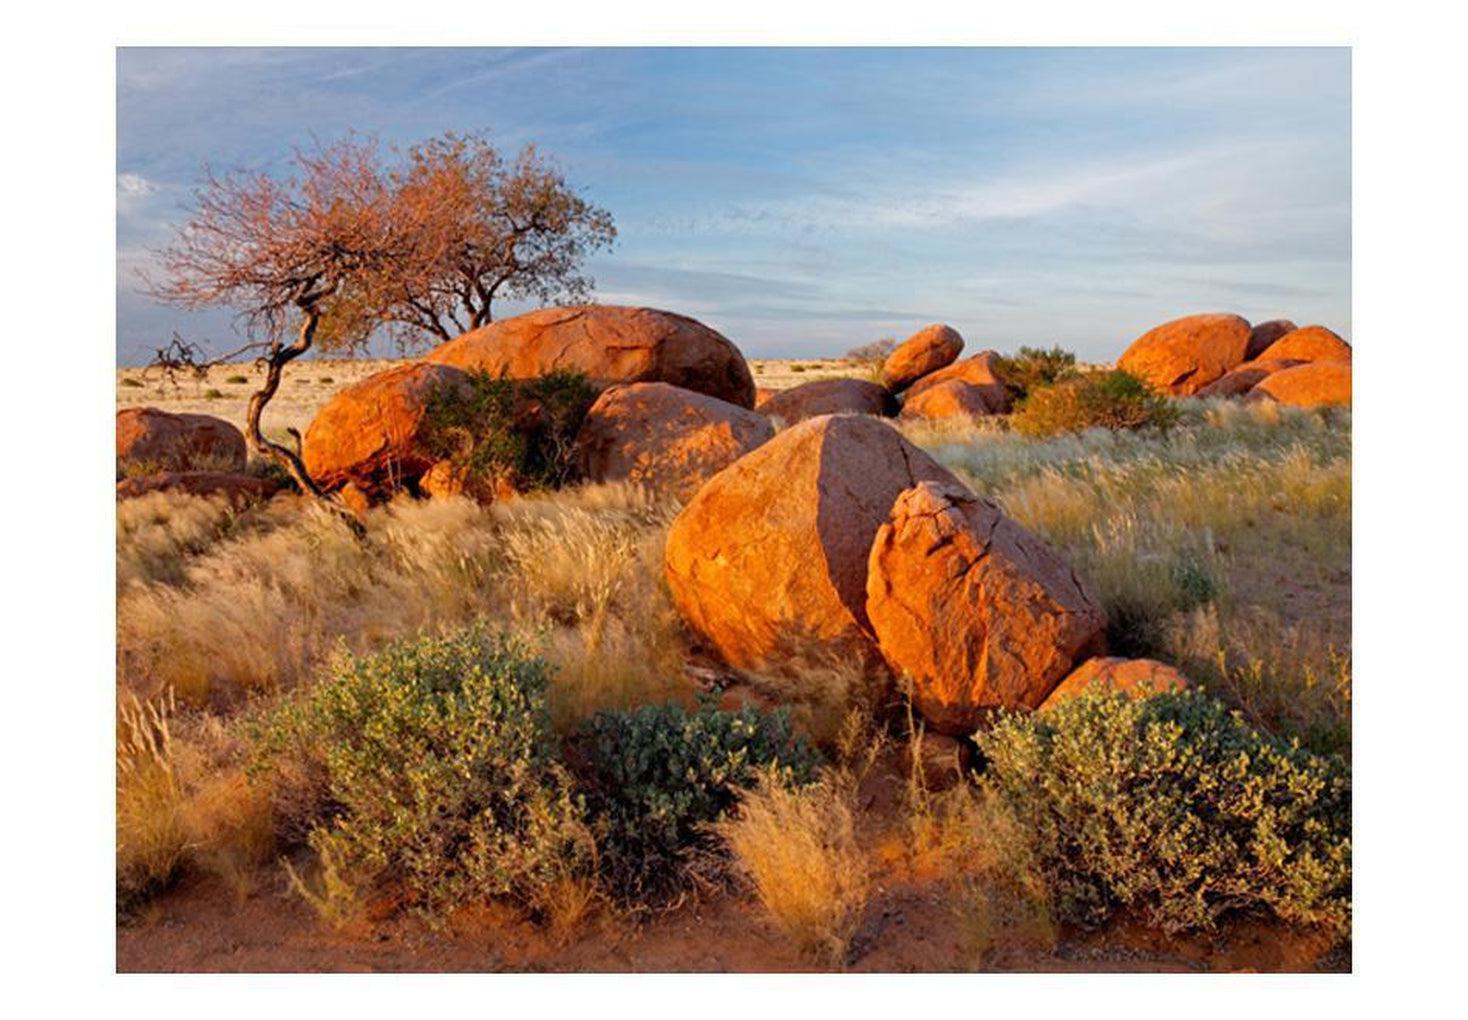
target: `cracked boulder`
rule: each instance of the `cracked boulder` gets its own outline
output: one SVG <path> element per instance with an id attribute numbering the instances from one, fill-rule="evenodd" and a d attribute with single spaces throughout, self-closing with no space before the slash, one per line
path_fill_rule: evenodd
<path id="1" fill-rule="evenodd" d="M 1156 327 L 1135 340 L 1116 363 L 1119 368 L 1144 380 L 1160 391 L 1181 396 L 1193 395 L 1245 361 L 1251 338 L 1251 327 L 1245 319 L 1233 314 L 1202 314 L 1181 318 Z"/>
<path id="2" fill-rule="evenodd" d="M 651 308 L 596 305 L 544 309 L 491 323 L 438 346 L 425 357 L 429 362 L 516 379 L 537 378 L 558 369 L 580 372 L 600 390 L 619 383 L 662 382 L 718 398 L 744 408 L 754 407 L 755 385 L 747 363 L 733 343 L 714 330 L 691 318 Z"/>
<path id="3" fill-rule="evenodd" d="M 784 430 L 707 481 L 671 525 L 665 549 L 665 575 L 674 601 L 685 620 L 731 665 L 742 668 L 777 667 L 810 645 L 867 656 L 874 651 L 867 616 L 867 564 L 873 540 L 900 493 L 923 481 L 959 486 L 955 478 L 883 420 L 863 414 L 814 417 Z"/>
<path id="4" fill-rule="evenodd" d="M 914 706 L 936 730 L 953 735 L 972 734 L 997 709 L 1035 709 L 1079 661 L 1101 650 L 1106 617 L 1096 596 L 1052 547 L 1001 513 L 997 506 L 955 483 L 925 481 L 899 494 L 870 551 L 866 583 L 866 609 L 881 654 L 893 671 L 909 680 Z"/>

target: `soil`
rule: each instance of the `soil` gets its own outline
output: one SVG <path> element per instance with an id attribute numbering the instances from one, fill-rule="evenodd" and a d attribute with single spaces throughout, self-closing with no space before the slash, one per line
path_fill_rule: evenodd
<path id="1" fill-rule="evenodd" d="M 716 893 L 640 919 L 604 914 L 581 926 L 574 938 L 565 941 L 534 925 L 485 913 L 456 916 L 438 931 L 411 917 L 383 922 L 361 931 L 337 932 L 321 922 L 302 898 L 280 885 L 236 898 L 213 880 L 197 876 L 152 903 L 144 916 L 118 928 L 118 972 L 798 972 L 824 969 L 804 955 L 761 917 L 757 903 L 735 892 Z M 1249 922 L 1230 926 L 1211 939 L 1170 937 L 1126 920 L 1098 932 L 1063 931 L 1053 949 L 1013 948 L 985 953 L 976 948 L 940 882 L 879 889 L 842 969 L 858 972 L 940 972 L 967 971 L 1076 972 L 1350 971 L 1349 947 L 1332 947 L 1320 934 Z"/>

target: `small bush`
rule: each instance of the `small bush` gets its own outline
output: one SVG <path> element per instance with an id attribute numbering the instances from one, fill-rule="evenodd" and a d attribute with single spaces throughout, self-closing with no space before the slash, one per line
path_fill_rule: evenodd
<path id="1" fill-rule="evenodd" d="M 131 377 L 124 377 L 120 380 L 119 385 L 126 388 L 143 388 L 145 384 L 139 380 Z"/>
<path id="2" fill-rule="evenodd" d="M 1135 909 L 1166 931 L 1211 930 L 1220 917 L 1234 911 L 1261 911 L 1291 922 L 1322 925 L 1342 933 L 1348 928 L 1350 909 L 1350 778 L 1347 766 L 1261 734 L 1218 701 L 1194 690 L 1133 699 L 1122 694 L 1092 691 L 1043 714 L 1005 716 L 990 732 L 976 736 L 988 763 L 984 786 L 1015 814 L 1042 869 L 1062 920 L 1099 925 L 1119 906 Z"/>
<path id="3" fill-rule="evenodd" d="M 1013 419 L 1015 429 L 1027 436 L 1042 437 L 1100 427 L 1116 430 L 1154 428 L 1165 431 L 1177 422 L 1179 413 L 1167 398 L 1151 390 L 1145 382 L 1123 371 L 1114 370 L 1086 374 L 1035 390 L 1023 401 Z"/>
<path id="4" fill-rule="evenodd" d="M 795 373 L 803 373 L 807 371 L 807 366 L 800 364 L 790 365 L 790 372 Z"/>
<path id="5" fill-rule="evenodd" d="M 705 705 L 691 712 L 676 704 L 644 705 L 636 710 L 601 713 L 592 718 L 584 734 L 588 804 L 596 828 L 603 871 L 613 891 L 624 898 L 661 896 L 680 884 L 680 869 L 698 851 L 713 847 L 705 826 L 721 819 L 734 804 L 742 790 L 755 786 L 762 769 L 771 769 L 787 785 L 810 781 L 818 764 L 815 752 L 793 738 L 786 713 L 764 714 L 748 706 L 735 713 Z"/>
<path id="6" fill-rule="evenodd" d="M 869 861 L 856 844 L 850 783 L 832 778 L 794 789 L 778 774 L 764 774 L 757 786 L 742 796 L 736 813 L 715 826 L 741 872 L 748 878 L 771 918 L 805 950 L 832 964 L 840 963 L 860 922 L 871 886 Z"/>
<path id="7" fill-rule="evenodd" d="M 329 376 L 322 376 L 324 377 L 319 377 L 318 382 L 321 384 L 333 384 L 335 381 L 333 377 Z"/>
<path id="8" fill-rule="evenodd" d="M 998 373 L 1017 398 L 1022 398 L 1041 389 L 1077 377 L 1075 354 L 1056 345 L 1048 350 L 1022 346 L 1015 355 L 999 358 Z"/>
<path id="9" fill-rule="evenodd" d="M 225 394 L 217 388 L 210 388 L 205 391 L 203 395 L 205 399 L 209 399 L 211 400 L 224 398 Z"/>
<path id="10" fill-rule="evenodd" d="M 248 384 L 249 380 L 246 376 L 238 374 L 229 376 L 226 380 L 227 383 L 237 385 Z"/>
<path id="11" fill-rule="evenodd" d="M 326 912 L 344 916 L 369 893 L 390 892 L 430 916 L 462 903 L 508 897 L 534 909 L 543 893 L 589 875 L 594 852 L 582 822 L 582 809 L 556 756 L 545 703 L 549 669 L 517 643 L 474 626 L 445 637 L 421 637 L 391 645 L 379 654 L 359 659 L 342 652 L 324 680 L 268 720 L 258 737 L 266 767 L 280 765 L 319 776 L 323 790 L 307 840 L 322 862 L 323 891 L 311 894 Z"/>
<path id="12" fill-rule="evenodd" d="M 471 390 L 467 396 L 456 388 L 441 388 L 430 397 L 425 418 L 424 445 L 430 454 L 450 460 L 475 483 L 508 480 L 519 490 L 560 487 L 574 475 L 570 451 L 576 434 L 597 393 L 582 374 L 559 370 L 529 381 L 496 377 L 484 372 L 471 374 Z"/>

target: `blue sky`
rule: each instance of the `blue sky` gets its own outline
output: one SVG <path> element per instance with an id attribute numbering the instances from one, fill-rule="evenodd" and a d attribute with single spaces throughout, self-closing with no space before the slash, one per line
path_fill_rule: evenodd
<path id="1" fill-rule="evenodd" d="M 123 364 L 142 361 L 175 330 L 217 352 L 238 343 L 228 312 L 188 314 L 154 304 L 140 292 L 136 276 L 182 218 L 201 167 L 279 169 L 294 147 L 354 130 L 406 144 L 448 130 L 485 130 L 507 150 L 532 141 L 554 156 L 586 196 L 613 211 L 621 235 L 615 249 L 590 261 L 600 302 L 659 306 L 695 316 L 720 330 L 751 356 L 817 357 L 942 320 L 960 329 L 973 349 L 1059 342 L 1087 359 L 1110 360 L 1151 324 L 1194 311 L 1233 310 L 1253 320 L 1284 316 L 1350 333 L 1350 57 L 1345 49 L 123 49 L 118 51 L 118 357 Z"/>

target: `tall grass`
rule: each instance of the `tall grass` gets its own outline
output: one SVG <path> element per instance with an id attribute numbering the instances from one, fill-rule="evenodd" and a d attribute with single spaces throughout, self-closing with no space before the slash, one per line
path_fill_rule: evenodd
<path id="1" fill-rule="evenodd" d="M 768 777 L 742 796 L 737 814 L 715 825 L 738 867 L 751 882 L 760 901 L 773 921 L 805 951 L 830 964 L 840 964 L 861 920 L 871 887 L 870 864 L 856 842 L 851 785 L 841 776 L 828 774 L 823 781 L 798 788 Z"/>
<path id="2" fill-rule="evenodd" d="M 215 504 L 191 500 L 157 500 L 119 529 L 119 562 L 129 581 L 119 592 L 119 667 L 126 685 L 147 695 L 171 688 L 188 704 L 232 704 L 251 694 L 290 688 L 307 676 L 342 638 L 353 651 L 365 651 L 424 627 L 442 629 L 483 617 L 503 620 L 534 634 L 560 670 L 557 712 L 569 718 L 646 693 L 640 686 L 677 675 L 679 629 L 664 592 L 658 563 L 668 511 L 629 487 L 596 487 L 482 507 L 468 500 L 401 502 L 374 511 L 362 542 L 331 517 L 305 506 L 262 512 L 245 527 L 224 528 Z"/>
<path id="3" fill-rule="evenodd" d="M 1349 736 L 1349 614 L 1332 617 L 1287 606 L 1274 590 L 1277 574 L 1336 587 L 1350 570 L 1350 415 L 1343 410 L 1311 411 L 1233 401 L 1184 401 L 1178 426 L 1167 436 L 1096 430 L 1036 442 L 987 424 L 908 427 L 906 433 L 976 490 L 996 500 L 1010 515 L 1057 546 L 1098 591 L 1112 621 L 1108 636 L 1116 653 L 1170 658 L 1249 713 L 1256 723 L 1338 747 Z"/>

